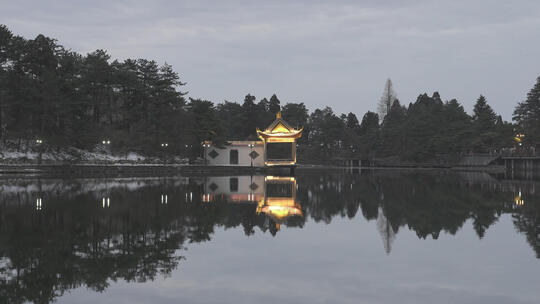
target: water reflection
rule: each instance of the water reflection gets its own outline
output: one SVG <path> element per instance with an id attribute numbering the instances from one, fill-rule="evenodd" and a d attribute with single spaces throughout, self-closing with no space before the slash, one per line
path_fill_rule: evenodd
<path id="1" fill-rule="evenodd" d="M 297 216 L 302 217 L 303 213 L 300 205 L 296 199 L 296 192 L 297 188 L 296 179 L 293 177 L 281 177 L 267 176 L 265 179 L 265 192 L 264 199 L 258 202 L 257 213 L 264 213 L 275 222 L 276 231 L 280 229 L 280 225 L 288 219 Z"/>
<path id="2" fill-rule="evenodd" d="M 503 214 L 511 214 L 516 231 L 525 235 L 536 256 L 540 258 L 540 199 L 536 192 L 537 182 L 497 179 L 487 174 L 436 172 L 402 172 L 384 171 L 355 174 L 327 171 L 299 172 L 296 177 L 252 176 L 232 176 L 177 178 L 142 178 L 55 180 L 11 179 L 0 182 L 0 299 L 7 303 L 48 302 L 79 286 L 85 286 L 96 291 L 104 291 L 112 281 L 142 282 L 171 274 L 183 260 L 183 251 L 191 243 L 209 241 L 218 227 L 242 227 L 243 234 L 252 235 L 258 231 L 275 235 L 288 232 L 283 228 L 302 228 L 309 221 L 317 223 L 331 223 L 334 217 L 373 221 L 382 239 L 381 253 L 391 254 L 393 243 L 405 228 L 414 231 L 419 238 L 438 238 L 441 233 L 454 234 L 470 219 L 478 238 L 483 238 Z"/>
<path id="3" fill-rule="evenodd" d="M 281 224 L 293 217 L 303 217 L 303 212 L 300 204 L 296 198 L 297 185 L 295 177 L 265 176 L 245 176 L 225 177 L 221 176 L 219 177 L 207 177 L 204 182 L 203 187 L 204 191 L 201 196 L 202 202 L 206 203 L 215 202 L 221 202 L 243 204 L 252 204 L 256 206 L 255 213 L 258 215 L 263 214 L 267 216 L 266 226 L 272 227 L 270 230 L 273 234 L 280 229 Z"/>

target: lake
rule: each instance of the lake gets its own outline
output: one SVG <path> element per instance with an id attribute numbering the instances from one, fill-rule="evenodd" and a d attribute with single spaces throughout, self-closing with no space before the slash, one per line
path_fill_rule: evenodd
<path id="1" fill-rule="evenodd" d="M 277 303 L 540 303 L 540 182 L 532 180 L 515 180 L 480 172 L 462 172 L 427 170 L 375 170 L 354 172 L 329 170 L 298 170 L 295 176 L 224 176 L 42 179 L 26 177 L 5 177 L 0 180 L 0 303 Z"/>

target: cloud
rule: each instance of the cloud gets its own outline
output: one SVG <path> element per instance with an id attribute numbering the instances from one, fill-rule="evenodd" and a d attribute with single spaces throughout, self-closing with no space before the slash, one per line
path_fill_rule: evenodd
<path id="1" fill-rule="evenodd" d="M 330 104 L 338 113 L 351 111 L 361 116 L 365 111 L 374 109 L 387 76 L 393 79 L 400 99 L 406 103 L 415 101 L 416 96 L 424 92 L 440 91 L 443 99 L 457 98 L 469 111 L 478 95 L 484 94 L 495 109 L 509 120 L 515 103 L 523 99 L 540 72 L 540 65 L 536 54 L 540 53 L 540 42 L 535 38 L 540 27 L 540 3 L 533 1 L 506 2 L 482 1 L 358 1 L 151 1 L 11 1 L 3 5 L 0 17 L 14 32 L 31 39 L 40 32 L 57 39 L 65 46 L 85 54 L 99 48 L 108 50 L 114 58 L 148 58 L 170 63 L 189 84 L 190 95 L 220 102 L 225 99 L 241 101 L 246 93 L 251 93 L 261 98 L 276 93 L 284 101 L 305 102 L 311 109 Z"/>

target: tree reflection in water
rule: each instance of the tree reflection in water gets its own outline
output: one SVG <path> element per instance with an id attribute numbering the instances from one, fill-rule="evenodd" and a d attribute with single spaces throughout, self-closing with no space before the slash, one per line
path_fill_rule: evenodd
<path id="1" fill-rule="evenodd" d="M 217 227 L 242 227 L 246 235 L 254 234 L 257 230 L 277 235 L 280 225 L 302 228 L 307 221 L 330 223 L 334 217 L 354 218 L 359 210 L 365 219 L 375 221 L 383 241 L 384 250 L 390 255 L 392 240 L 399 237 L 399 230 L 406 227 L 414 231 L 419 238 L 431 237 L 437 239 L 441 232 L 454 234 L 470 219 L 479 238 L 483 237 L 503 213 L 511 214 L 517 231 L 525 234 L 529 244 L 540 258 L 540 199 L 535 190 L 539 183 L 532 181 L 499 180 L 487 174 L 404 171 L 370 171 L 366 174 L 346 174 L 336 171 L 300 171 L 294 179 L 257 176 L 176 178 L 145 178 L 57 180 L 8 179 L 0 182 L 0 299 L 7 303 L 49 302 L 71 289 L 84 285 L 96 291 L 104 291 L 111 281 L 142 282 L 169 275 L 181 263 L 183 250 L 189 243 L 209 240 Z"/>

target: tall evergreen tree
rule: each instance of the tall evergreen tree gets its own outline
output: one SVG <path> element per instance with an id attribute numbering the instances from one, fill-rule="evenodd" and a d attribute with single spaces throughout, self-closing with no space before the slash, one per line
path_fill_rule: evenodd
<path id="1" fill-rule="evenodd" d="M 497 116 L 491 107 L 487 102 L 484 96 L 480 95 L 475 104 L 472 118 L 474 129 L 476 133 L 475 139 L 472 143 L 473 149 L 478 152 L 485 152 L 496 147 L 496 143 L 498 139 L 499 134 L 496 132 L 495 127 L 497 120 Z"/>
<path id="2" fill-rule="evenodd" d="M 311 114 L 309 121 L 310 127 L 310 139 L 316 143 L 328 148 L 333 148 L 338 147 L 340 142 L 344 141 L 344 134 L 345 124 L 342 119 L 334 114 L 333 110 L 329 107 L 325 107 L 323 110 L 317 109 Z"/>
<path id="3" fill-rule="evenodd" d="M 359 129 L 359 133 L 360 137 L 358 141 L 359 151 L 363 157 L 371 158 L 375 156 L 378 149 L 379 142 L 380 140 L 379 135 L 380 131 L 379 120 L 378 114 L 370 111 L 368 111 L 363 117 Z"/>
<path id="4" fill-rule="evenodd" d="M 487 104 L 486 98 L 482 95 L 480 95 L 476 102 L 474 106 L 473 112 L 473 116 L 472 118 L 474 122 L 480 130 L 484 130 L 486 131 L 492 128 L 495 124 L 497 120 L 497 116 L 489 104 Z"/>
<path id="5" fill-rule="evenodd" d="M 224 134 L 221 122 L 218 118 L 214 104 L 210 101 L 190 98 L 187 106 L 191 115 L 193 126 L 193 131 L 195 135 L 192 145 L 200 150 L 200 144 L 204 141 L 211 141 L 218 146 L 224 143 L 223 133 Z"/>
<path id="6" fill-rule="evenodd" d="M 383 94 L 379 100 L 378 107 L 378 111 L 380 120 L 383 121 L 386 116 L 387 115 L 388 115 L 393 105 L 395 100 L 397 100 L 397 96 L 393 88 L 392 80 L 389 77 L 386 81 L 384 88 Z"/>
<path id="7" fill-rule="evenodd" d="M 294 127 L 302 127 L 307 125 L 309 115 L 308 114 L 308 110 L 304 103 L 288 103 L 283 106 L 282 113 L 282 117 Z"/>
<path id="8" fill-rule="evenodd" d="M 441 123 L 443 112 L 443 103 L 438 92 L 434 92 L 431 97 L 424 93 L 418 97 L 416 102 L 410 105 L 407 111 L 406 121 L 403 126 L 403 131 L 405 135 L 403 139 L 402 154 L 406 159 L 420 160 L 424 160 L 432 158 L 441 151 L 441 143 L 443 139 L 442 131 L 445 129 Z"/>
<path id="9" fill-rule="evenodd" d="M 233 102 L 226 101 L 222 103 L 217 105 L 216 109 L 224 129 L 224 131 L 228 140 L 242 140 L 244 132 L 243 109 L 241 105 L 237 103 Z"/>
<path id="10" fill-rule="evenodd" d="M 393 104 L 383 122 L 381 132 L 381 137 L 382 151 L 381 151 L 383 155 L 391 155 L 398 151 L 401 151 L 403 146 L 404 141 L 403 132 L 403 124 L 406 118 L 406 110 L 401 106 L 400 101 L 396 99 Z"/>
<path id="11" fill-rule="evenodd" d="M 355 132 L 355 133 L 359 133 L 360 129 L 360 127 L 359 122 L 355 114 L 351 112 L 349 112 L 346 116 L 345 123 L 347 127 L 347 128 Z"/>
<path id="12" fill-rule="evenodd" d="M 513 116 L 514 121 L 524 130 L 525 134 L 525 139 L 527 142 L 536 143 L 540 142 L 540 75 L 536 80 L 536 82 L 532 89 L 528 92 L 527 97 L 525 101 L 519 102 L 514 111 Z"/>
<path id="13" fill-rule="evenodd" d="M 242 104 L 243 114 L 243 119 L 242 119 L 244 127 L 243 134 L 243 139 L 249 139 L 254 140 L 256 135 L 255 132 L 256 128 L 261 127 L 258 119 L 259 115 L 259 108 L 255 102 L 256 97 L 250 94 L 247 94 L 244 99 L 244 103 Z"/>
<path id="14" fill-rule="evenodd" d="M 3 84 L 7 83 L 7 80 L 10 67 L 8 65 L 10 55 L 10 51 L 11 43 L 13 36 L 12 32 L 4 25 L 0 25 L 0 139 L 3 139 L 6 127 L 4 116 L 5 109 L 7 101 L 8 90 Z"/>
<path id="15" fill-rule="evenodd" d="M 378 131 L 379 129 L 379 119 L 378 114 L 370 111 L 368 111 L 363 117 L 362 121 L 360 125 L 360 133 L 362 134 L 366 134 Z"/>
<path id="16" fill-rule="evenodd" d="M 441 151 L 446 151 L 446 153 L 455 153 L 466 152 L 474 135 L 474 131 L 472 127 L 471 117 L 466 113 L 463 107 L 456 99 L 452 99 L 444 104 L 443 113 L 440 121 L 444 126 L 442 133 Z"/>
<path id="17" fill-rule="evenodd" d="M 281 111 L 280 102 L 281 101 L 277 98 L 276 94 L 273 94 L 270 99 L 269 102 L 269 106 L 268 110 L 272 113 L 275 114 L 280 111 Z"/>

